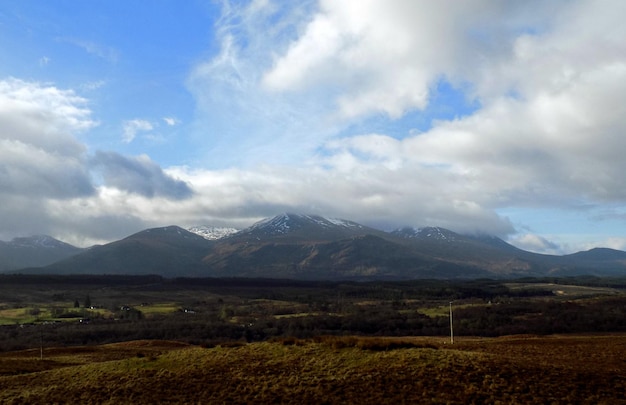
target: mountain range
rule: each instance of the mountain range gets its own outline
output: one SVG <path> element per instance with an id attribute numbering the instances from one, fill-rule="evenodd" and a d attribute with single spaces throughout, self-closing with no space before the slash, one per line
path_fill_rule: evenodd
<path id="1" fill-rule="evenodd" d="M 0 271 L 13 270 L 26 267 L 37 267 L 44 266 L 75 255 L 84 250 L 63 242 L 46 235 L 37 235 L 35 236 L 15 238 L 8 242 L 0 241 Z"/>
<path id="2" fill-rule="evenodd" d="M 561 256 L 537 254 L 519 249 L 494 236 L 484 235 L 462 235 L 439 227 L 404 228 L 389 232 L 368 227 L 355 222 L 312 215 L 282 214 L 238 231 L 231 228 L 197 227 L 186 230 L 176 226 L 148 229 L 111 243 L 81 250 L 50 238 L 41 247 L 58 245 L 58 256 L 48 255 L 45 260 L 18 266 L 20 255 L 6 255 L 20 240 L 0 243 L 0 269 L 31 273 L 62 274 L 156 274 L 168 277 L 245 277 L 323 280 L 413 279 L 426 278 L 496 278 L 562 276 L 589 274 L 601 276 L 626 275 L 626 252 L 603 248 Z"/>

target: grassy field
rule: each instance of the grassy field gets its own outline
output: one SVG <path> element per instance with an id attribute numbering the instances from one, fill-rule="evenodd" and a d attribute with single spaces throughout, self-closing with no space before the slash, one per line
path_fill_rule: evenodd
<path id="1" fill-rule="evenodd" d="M 489 403 L 626 404 L 626 334 L 611 335 L 534 337 L 530 336 L 504 337 L 491 339 L 463 338 L 451 346 L 445 338 L 397 338 L 321 337 L 305 340 L 291 338 L 248 344 L 236 342 L 215 347 L 198 347 L 170 341 L 139 341 L 89 347 L 45 348 L 42 361 L 38 350 L 0 353 L 0 404 L 65 403 L 119 404 L 194 403 L 239 403 L 400 404 L 404 403 L 477 404 Z"/>
<path id="2" fill-rule="evenodd" d="M 84 318 L 100 316 L 107 317 L 113 316 L 110 310 L 101 308 L 95 309 L 76 308 L 70 303 L 61 305 L 57 304 L 51 306 L 45 302 L 40 304 L 21 305 L 16 308 L 14 307 L 0 306 L 0 325 L 27 324 L 60 321 L 69 321 Z"/>
<path id="3" fill-rule="evenodd" d="M 504 283 L 505 286 L 514 291 L 529 289 L 551 291 L 557 296 L 575 297 L 579 297 L 603 295 L 603 296 L 610 295 L 616 295 L 623 294 L 623 290 L 609 287 L 595 287 L 589 286 L 569 285 L 549 283 L 521 283 L 517 282 L 515 283 Z"/>
<path id="4" fill-rule="evenodd" d="M 361 283 L 309 283 L 279 280 L 163 280 L 125 276 L 116 277 L 0 276 L 0 404 L 121 404 L 196 403 L 401 404 L 427 403 L 444 404 L 626 404 L 626 280 L 544 280 L 503 283 L 487 280 L 471 282 L 423 281 Z M 449 344 L 449 304 L 453 300 L 455 344 Z"/>

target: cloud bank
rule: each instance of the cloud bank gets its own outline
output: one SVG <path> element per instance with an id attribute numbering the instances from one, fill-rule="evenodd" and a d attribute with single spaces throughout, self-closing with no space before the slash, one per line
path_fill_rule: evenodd
<path id="1" fill-rule="evenodd" d="M 200 224 L 246 226 L 258 219 L 288 210 L 348 218 L 385 229 L 408 225 L 419 226 L 438 225 L 462 232 L 485 232 L 508 237 L 521 247 L 553 254 L 581 248 L 592 235 L 576 234 L 577 243 L 555 232 L 548 238 L 538 234 L 540 224 L 532 219 L 534 210 L 576 212 L 585 223 L 623 222 L 626 202 L 622 151 L 626 150 L 626 27 L 622 21 L 626 3 L 615 0 L 497 2 L 484 0 L 456 1 L 377 0 L 305 1 L 298 7 L 273 1 L 223 2 L 223 13 L 216 26 L 217 53 L 192 67 L 185 84 L 196 100 L 196 119 L 189 134 L 203 159 L 202 164 L 162 168 L 148 156 L 126 156 L 112 151 L 88 151 L 84 134 L 96 125 L 87 101 L 70 90 L 12 79 L 0 82 L 0 127 L 3 218 L 19 217 L 30 203 L 49 230 L 70 240 L 104 240 L 144 226 L 174 223 L 184 226 Z M 447 115 L 433 113 L 443 90 L 462 99 L 467 107 Z M 140 132 L 153 130 L 150 120 L 126 121 L 124 140 L 131 142 Z M 607 235 L 596 243 L 626 248 L 626 237 Z M 20 226 L 17 222 L 3 231 L 12 236 Z M 96 231 L 103 223 L 121 225 Z M 19 202 L 37 194 L 38 202 Z M 165 117 L 166 126 L 177 122 Z"/>
<path id="2" fill-rule="evenodd" d="M 98 151 L 91 156 L 86 145 L 77 137 L 97 125 L 88 106 L 88 101 L 71 90 L 64 90 L 51 85 L 10 78 L 0 81 L 0 217 L 2 221 L 0 237 L 9 239 L 17 235 L 50 233 L 75 243 L 82 244 L 119 237 L 121 232 L 131 232 L 146 222 L 138 214 L 128 218 L 125 199 L 118 197 L 117 206 L 111 206 L 110 194 L 179 200 L 191 197 L 193 192 L 187 184 L 170 176 L 146 156 L 130 157 L 113 152 Z"/>
<path id="3" fill-rule="evenodd" d="M 290 100 L 292 121 L 270 114 L 280 124 L 271 126 L 276 137 L 256 137 L 253 131 L 242 131 L 251 140 L 262 140 L 265 146 L 299 158 L 313 132 L 317 155 L 307 154 L 307 167 L 278 179 L 275 171 L 265 176 L 270 184 L 257 188 L 285 195 L 271 206 L 294 204 L 389 226 L 405 221 L 418 225 L 437 224 L 461 231 L 485 231 L 504 236 L 516 233 L 510 219 L 498 213 L 513 208 L 530 212 L 537 207 L 586 211 L 593 217 L 595 207 L 608 204 L 623 206 L 624 138 L 626 70 L 625 29 L 617 11 L 626 11 L 623 2 L 603 1 L 497 3 L 489 1 L 441 2 L 397 1 L 321 1 L 307 18 L 290 22 L 296 35 L 287 39 L 275 35 L 266 44 L 268 25 L 285 12 L 270 2 L 254 2 L 240 10 L 228 9 L 241 17 L 224 32 L 222 53 L 200 68 L 212 68 L 194 79 L 209 84 L 217 82 L 236 94 L 242 85 L 255 96 L 248 105 L 231 108 L 265 130 L 266 106 L 280 100 Z M 434 119 L 425 131 L 408 129 L 385 134 L 385 128 L 420 111 L 425 111 L 442 81 L 479 107 L 465 115 L 442 120 Z M 542 251 L 560 251 L 555 244 L 524 243 L 531 238 L 516 238 L 520 245 Z M 363 121 L 383 131 L 358 133 Z M 210 95 L 199 85 L 196 96 L 201 99 Z M 240 157 L 255 159 L 244 146 Z M 314 110 L 305 103 L 312 101 L 318 106 Z M 228 124 L 238 128 L 235 117 Z M 291 163 L 289 156 L 278 162 Z M 270 111 L 283 110 L 274 104 Z"/>

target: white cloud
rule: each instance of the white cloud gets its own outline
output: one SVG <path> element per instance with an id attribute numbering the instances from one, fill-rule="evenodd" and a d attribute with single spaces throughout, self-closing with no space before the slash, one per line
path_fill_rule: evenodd
<path id="1" fill-rule="evenodd" d="M 626 251 L 626 237 L 610 237 L 600 241 L 596 241 L 588 243 L 586 247 L 587 249 L 591 249 L 600 246 L 618 250 L 622 250 Z"/>
<path id="2" fill-rule="evenodd" d="M 284 47 L 295 26 L 301 24 L 301 19 L 307 17 L 301 13 L 311 7 L 311 2 L 299 2 L 298 8 L 286 3 L 256 1 L 246 4 L 225 2 L 224 14 L 217 28 L 217 35 L 221 45 L 220 52 L 208 61 L 198 64 L 193 70 L 186 85 L 197 101 L 197 120 L 194 124 L 196 141 L 206 156 L 207 165 L 214 167 L 252 167 L 262 164 L 298 164 L 309 159 L 319 146 L 320 139 L 325 139 L 336 133 L 336 124 L 330 118 L 327 105 L 322 95 L 310 93 L 305 97 L 293 97 L 289 94 L 269 93 L 259 84 L 263 69 L 269 68 L 272 53 Z"/>
<path id="3" fill-rule="evenodd" d="M 101 88 L 107 84 L 104 80 L 96 80 L 98 81 L 93 81 L 85 83 L 81 85 L 81 89 L 89 91 L 93 91 Z"/>
<path id="4" fill-rule="evenodd" d="M 123 142 L 128 143 L 132 142 L 135 138 L 138 133 L 143 132 L 148 132 L 153 130 L 154 128 L 153 124 L 149 121 L 141 119 L 134 119 L 132 120 L 124 121 L 123 126 Z"/>
<path id="5" fill-rule="evenodd" d="M 46 202 L 52 199 L 61 201 L 93 195 L 94 191 L 86 165 L 86 148 L 71 135 L 93 128 L 97 123 L 91 119 L 91 112 L 87 107 L 87 101 L 69 90 L 63 90 L 51 85 L 9 78 L 0 81 L 0 217 L 2 221 L 1 237 L 12 237 L 26 232 L 40 233 L 47 229 L 50 221 L 46 209 Z"/>
<path id="6" fill-rule="evenodd" d="M 206 138 L 208 162 L 217 162 L 216 167 L 240 166 L 239 176 L 226 182 L 226 189 L 240 193 L 236 212 L 266 212 L 286 206 L 388 225 L 440 225 L 463 231 L 482 230 L 506 236 L 514 229 L 507 219 L 496 215 L 499 209 L 511 207 L 558 207 L 609 202 L 625 204 L 623 175 L 626 165 L 620 155 L 625 148 L 626 87 L 624 38 L 626 33 L 619 16 L 626 3 L 606 1 L 511 2 L 506 4 L 482 0 L 460 2 L 401 1 L 327 1 L 321 1 L 311 15 L 299 15 L 268 1 L 241 8 L 229 3 L 220 30 L 222 50 L 215 58 L 197 67 L 190 80 L 190 88 L 198 99 Z M 437 121 L 425 132 L 412 131 L 408 113 L 425 109 L 432 100 L 432 90 L 444 80 L 476 102 L 477 110 L 455 119 Z M 248 184 L 250 161 L 263 166 L 263 176 Z M 404 133 L 386 133 L 384 123 L 393 124 L 403 118 Z M 373 133 L 367 127 L 374 119 L 384 124 Z M 222 204 L 207 197 L 217 208 Z"/>
<path id="7" fill-rule="evenodd" d="M 424 109 L 428 103 L 431 90 L 438 80 L 445 79 L 458 86 L 477 79 L 485 67 L 490 73 L 511 56 L 513 42 L 522 30 L 538 23 L 561 2 L 545 5 L 540 2 L 509 3 L 505 5 L 499 3 L 481 0 L 463 1 L 438 1 L 392 0 L 383 2 L 375 0 L 351 0 L 343 1 L 321 0 L 319 9 L 301 35 L 291 43 L 287 52 L 276 58 L 273 68 L 264 75 L 263 82 L 268 88 L 278 91 L 300 91 L 328 85 L 335 87 L 334 102 L 344 117 L 355 118 L 382 112 L 397 119 L 412 109 Z"/>
<path id="8" fill-rule="evenodd" d="M 68 43 L 78 47 L 82 49 L 89 54 L 97 57 L 111 63 L 116 63 L 119 59 L 119 51 L 115 48 L 92 41 L 84 39 L 76 38 L 67 37 L 63 38 L 58 38 L 59 41 Z"/>
<path id="9" fill-rule="evenodd" d="M 111 152 L 96 151 L 93 157 L 88 156 L 87 148 L 76 136 L 98 125 L 92 118 L 87 100 L 79 96 L 73 91 L 60 89 L 53 85 L 14 79 L 0 80 L 0 217 L 2 221 L 0 239 L 5 240 L 16 236 L 46 233 L 83 246 L 96 242 L 109 241 L 140 229 L 147 224 L 161 220 L 153 218 L 146 218 L 131 206 L 137 201 L 142 201 L 142 206 L 153 204 L 152 199 L 159 205 L 170 199 L 182 199 L 191 197 L 192 191 L 186 183 L 172 177 L 146 156 L 134 158 Z M 95 184 L 95 176 L 101 176 L 101 184 Z"/>
<path id="10" fill-rule="evenodd" d="M 545 254 L 562 254 L 563 251 L 559 245 L 539 235 L 531 234 L 525 234 L 517 235 L 509 239 L 509 242 L 521 249 L 533 252 Z"/>
<path id="11" fill-rule="evenodd" d="M 38 203 L 40 218 L 60 218 L 74 234 L 81 232 L 95 241 L 147 225 L 215 223 L 240 227 L 282 211 L 293 210 L 346 218 L 381 227 L 438 225 L 462 232 L 482 231 L 504 236 L 515 233 L 511 220 L 523 230 L 528 218 L 510 220 L 497 213 L 509 208 L 547 208 L 556 212 L 564 207 L 580 206 L 581 216 L 609 201 L 617 209 L 626 205 L 625 161 L 626 139 L 626 26 L 621 22 L 626 6 L 622 1 L 527 1 L 523 2 L 394 0 L 326 1 L 292 4 L 268 1 L 224 2 L 224 14 L 216 29 L 221 48 L 216 56 L 194 68 L 186 85 L 197 100 L 197 121 L 190 124 L 197 147 L 205 151 L 204 168 L 161 168 L 149 158 L 130 158 L 117 154 L 100 155 L 102 183 L 93 189 L 77 187 L 91 174 L 85 167 L 85 147 L 72 135 L 96 126 L 85 99 L 52 86 L 15 81 L 0 82 L 0 160 L 0 167 L 15 181 L 5 184 L 3 218 L 16 212 L 29 194 L 24 190 L 41 190 L 47 200 Z M 444 81 L 475 102 L 476 109 L 452 119 L 433 122 L 430 128 L 412 132 L 412 117 L 434 102 L 433 91 Z M 530 233 L 511 238 L 522 247 L 545 252 L 569 251 L 573 240 Z M 125 143 L 158 127 L 157 121 L 137 119 L 124 122 Z M 161 125 L 178 125 L 175 117 L 164 117 Z M 621 247 L 622 239 L 618 236 L 604 242 Z M 124 224 L 118 232 L 104 224 Z M 58 179 L 74 179 L 56 187 Z"/>
<path id="12" fill-rule="evenodd" d="M 77 95 L 72 90 L 62 90 L 51 85 L 34 82 L 28 82 L 13 78 L 0 80 L 0 94 L 2 106 L 3 119 L 12 122 L 15 126 L 18 120 L 29 115 L 32 121 L 24 119 L 20 124 L 32 131 L 46 119 L 45 132 L 83 131 L 93 128 L 98 123 L 90 118 L 91 112 L 86 106 L 87 100 Z M 26 136 L 25 132 L 14 135 L 9 130 L 3 137 L 20 136 Z M 13 112 L 16 118 L 11 119 Z"/>
<path id="13" fill-rule="evenodd" d="M 264 84 L 276 92 L 297 92 L 320 86 L 335 86 L 334 101 L 345 117 L 356 117 L 381 112 L 395 118 L 412 109 L 422 109 L 428 101 L 429 89 L 442 77 L 455 83 L 463 83 L 483 106 L 472 115 L 455 120 L 437 122 L 431 130 L 399 141 L 384 135 L 360 135 L 336 139 L 326 144 L 329 164 L 351 172 L 372 164 L 388 168 L 402 168 L 407 176 L 421 177 L 427 167 L 430 180 L 440 186 L 433 195 L 465 196 L 464 200 L 487 210 L 510 206 L 569 204 L 573 201 L 626 201 L 623 173 L 626 165 L 620 155 L 626 146 L 624 117 L 626 113 L 626 29 L 618 16 L 625 7 L 624 2 L 554 2 L 550 5 L 534 2 L 503 5 L 485 1 L 472 1 L 463 3 L 403 1 L 378 2 L 347 1 L 343 2 L 321 1 L 320 10 L 264 77 Z"/>
<path id="14" fill-rule="evenodd" d="M 317 167 L 289 168 L 266 168 L 254 171 L 240 170 L 212 171 L 178 168 L 167 171 L 173 176 L 193 185 L 196 197 L 184 202 L 185 209 L 178 208 L 180 214 L 196 212 L 196 217 L 210 216 L 240 223 L 248 218 L 258 219 L 291 210 L 350 219 L 389 230 L 406 225 L 421 226 L 438 225 L 462 232 L 482 231 L 503 236 L 513 232 L 512 225 L 505 219 L 467 199 L 463 195 L 452 190 L 442 193 L 427 169 L 418 174 L 412 170 L 383 170 L 375 165 L 368 166 L 362 165 L 357 169 L 353 168 L 347 171 Z"/>
<path id="15" fill-rule="evenodd" d="M 174 126 L 179 124 L 179 120 L 173 117 L 164 117 L 163 120 L 168 126 Z"/>
<path id="16" fill-rule="evenodd" d="M 559 255 L 585 251 L 600 247 L 626 251 L 626 237 L 622 236 L 612 236 L 593 234 L 572 234 L 566 233 L 560 234 L 540 235 L 523 233 L 512 237 L 507 241 L 522 249 L 544 254 L 552 254 Z"/>
<path id="17" fill-rule="evenodd" d="M 77 133 L 93 127 L 97 124 L 90 117 L 91 111 L 85 107 L 86 101 L 71 91 L 61 90 L 53 86 L 21 81 L 16 79 L 0 80 L 0 170 L 1 196 L 13 195 L 64 198 L 76 195 L 88 194 L 92 192 L 88 173 L 84 166 L 86 148 L 68 133 Z"/>

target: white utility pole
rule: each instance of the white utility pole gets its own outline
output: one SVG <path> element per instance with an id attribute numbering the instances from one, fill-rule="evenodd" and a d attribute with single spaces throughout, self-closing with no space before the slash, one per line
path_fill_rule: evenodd
<path id="1" fill-rule="evenodd" d="M 454 343 L 453 322 L 452 301 L 449 304 L 449 308 L 450 326 L 450 336 L 451 344 L 455 344 Z"/>

